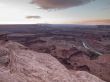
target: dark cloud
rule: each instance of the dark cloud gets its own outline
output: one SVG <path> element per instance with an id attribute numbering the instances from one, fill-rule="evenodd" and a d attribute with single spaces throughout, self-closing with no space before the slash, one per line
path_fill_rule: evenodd
<path id="1" fill-rule="evenodd" d="M 40 19 L 42 17 L 38 16 L 26 16 L 27 19 Z"/>
<path id="2" fill-rule="evenodd" d="M 46 9 L 62 9 L 71 7 L 78 6 L 89 3 L 89 2 L 94 1 L 96 0 L 32 0 L 32 3 L 35 4 L 39 5 L 41 8 Z"/>

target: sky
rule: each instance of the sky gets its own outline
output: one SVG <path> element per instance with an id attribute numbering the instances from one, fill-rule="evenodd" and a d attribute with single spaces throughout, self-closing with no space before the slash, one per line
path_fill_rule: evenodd
<path id="1" fill-rule="evenodd" d="M 0 24 L 37 24 L 41 23 L 56 24 L 109 24 L 110 26 L 110 0 L 0 0 Z"/>

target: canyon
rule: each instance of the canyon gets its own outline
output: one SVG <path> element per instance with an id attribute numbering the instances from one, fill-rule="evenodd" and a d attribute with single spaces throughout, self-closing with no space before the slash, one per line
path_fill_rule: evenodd
<path id="1" fill-rule="evenodd" d="M 104 82 L 102 80 L 103 80 L 107 82 L 110 82 L 110 54 L 110 30 L 109 25 L 59 25 L 41 24 L 37 25 L 1 25 L 0 28 L 0 38 L 1 42 L 0 46 L 4 49 L 5 47 L 6 51 L 5 52 L 11 49 L 12 50 L 7 53 L 14 53 L 15 58 L 14 56 L 8 58 L 7 56 L 0 60 L 3 61 L 1 65 L 1 70 L 8 71 L 3 73 L 9 74 L 10 77 L 7 76 L 7 78 L 12 79 L 11 82 L 18 82 L 13 80 L 15 78 L 19 80 L 21 80 L 21 76 L 25 77 L 26 78 L 22 78 L 23 82 L 32 82 L 36 81 L 41 82 L 68 82 L 88 82 L 90 79 L 90 82 Z M 49 71 L 52 71 L 57 70 L 57 71 L 53 77 L 58 76 L 58 81 L 54 81 L 50 76 L 46 71 L 45 69 L 49 69 Z M 33 74 L 25 76 L 21 71 L 27 67 L 22 67 L 24 66 L 28 66 L 28 62 L 30 64 L 29 69 L 23 70 Z M 44 74 L 45 72 L 46 78 L 41 75 L 40 77 L 34 77 L 34 75 L 33 71 L 35 71 L 35 76 L 38 72 L 38 74 Z M 12 64 L 12 68 L 10 68 L 10 58 L 15 59 L 16 63 L 14 60 L 11 60 L 13 62 L 15 68 L 14 69 Z M 15 76 L 14 77 L 13 72 L 11 76 L 9 70 L 13 69 L 15 71 Z M 36 66 L 43 66 L 42 68 L 37 69 Z M 1 75 L 4 79 L 6 77 L 5 75 L 1 73 Z M 19 64 L 18 65 L 18 67 L 15 66 L 15 63 Z M 20 58 L 23 57 L 22 61 L 18 58 Z M 8 82 L 8 80 L 4 81 L 2 82 Z M 35 67 L 36 68 L 34 69 L 30 67 Z M 101 79 L 103 79 L 99 81 L 99 77 Z M 0 51 L 1 56 L 1 52 L 5 53 L 2 51 Z M 48 65 L 49 63 L 49 67 L 44 64 Z M 35 58 L 38 57 L 36 61 Z M 59 74 L 60 70 L 62 72 Z M 20 74 L 16 75 L 18 72 Z M 49 76 L 50 77 L 48 79 L 47 76 Z M 95 79 L 98 77 L 98 80 Z M 94 79 L 92 81 L 91 77 L 92 78 Z M 44 78 L 46 80 L 44 81 L 43 80 Z M 14 47 L 13 49 L 10 47 Z M 17 62 L 16 60 L 17 58 L 18 60 Z M 42 79 L 42 81 L 38 80 Z M 43 70 L 44 69 L 44 72 L 42 72 Z M 8 45 L 8 47 L 5 46 Z M 32 75 L 32 80 L 31 78 Z"/>

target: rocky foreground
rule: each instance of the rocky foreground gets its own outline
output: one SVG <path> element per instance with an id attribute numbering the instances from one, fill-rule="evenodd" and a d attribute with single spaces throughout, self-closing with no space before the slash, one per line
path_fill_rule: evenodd
<path id="1" fill-rule="evenodd" d="M 36 43 L 38 42 L 34 43 L 33 44 L 28 46 L 30 49 L 40 52 L 47 53 L 51 54 L 51 55 L 59 60 L 67 69 L 71 70 L 86 71 L 104 80 L 108 82 L 110 82 L 110 54 L 102 54 L 102 55 L 95 53 L 96 52 L 91 50 L 93 49 L 89 50 L 84 48 L 79 48 L 79 46 L 67 47 L 69 46 L 63 46 L 63 44 L 60 44 L 63 42 L 57 42 L 61 45 L 54 44 L 53 46 L 52 42 L 47 43 L 49 44 L 45 43 Z M 68 44 L 67 42 L 66 44 Z"/>
<path id="2" fill-rule="evenodd" d="M 0 41 L 0 82 L 105 82 L 97 77 L 88 73 L 84 71 L 75 71 L 69 70 L 63 65 L 55 58 L 48 54 L 35 52 L 35 51 L 30 50 L 24 46 L 18 43 L 9 41 L 5 42 L 4 41 Z"/>

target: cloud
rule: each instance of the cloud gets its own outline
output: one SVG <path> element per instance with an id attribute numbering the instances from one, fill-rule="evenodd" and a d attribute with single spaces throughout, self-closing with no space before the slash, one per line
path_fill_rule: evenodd
<path id="1" fill-rule="evenodd" d="M 78 22 L 81 24 L 93 24 L 106 25 L 110 25 L 110 19 L 102 19 L 98 20 L 85 20 Z"/>
<path id="2" fill-rule="evenodd" d="M 26 16 L 27 19 L 40 19 L 42 17 L 40 16 Z"/>
<path id="3" fill-rule="evenodd" d="M 83 19 L 85 20 L 81 19 L 83 20 L 67 20 L 63 21 L 63 23 L 68 24 L 84 24 L 87 25 L 85 24 L 90 25 L 110 25 L 110 19 L 89 19 L 87 20 Z"/>
<path id="4" fill-rule="evenodd" d="M 32 0 L 32 3 L 35 4 L 39 5 L 41 8 L 46 9 L 62 9 L 72 7 L 78 6 L 89 3 L 89 2 L 94 1 L 96 0 Z"/>

